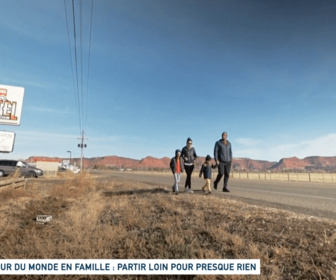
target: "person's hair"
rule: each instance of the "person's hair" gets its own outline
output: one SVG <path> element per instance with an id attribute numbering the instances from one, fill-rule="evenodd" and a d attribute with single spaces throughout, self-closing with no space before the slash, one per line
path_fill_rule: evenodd
<path id="1" fill-rule="evenodd" d="M 190 140 L 191 141 L 193 140 L 189 137 L 188 137 L 186 142 L 187 144 Z"/>

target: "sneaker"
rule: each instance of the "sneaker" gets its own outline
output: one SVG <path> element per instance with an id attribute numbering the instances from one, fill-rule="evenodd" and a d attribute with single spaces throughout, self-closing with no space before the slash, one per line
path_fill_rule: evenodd
<path id="1" fill-rule="evenodd" d="M 219 183 L 215 182 L 214 183 L 214 189 L 217 190 L 217 184 Z"/>
<path id="2" fill-rule="evenodd" d="M 223 190 L 223 192 L 230 192 L 230 190 L 226 187 L 224 187 Z"/>
<path id="3" fill-rule="evenodd" d="M 194 193 L 190 188 L 188 192 L 190 193 Z"/>
<path id="4" fill-rule="evenodd" d="M 178 195 L 179 192 L 178 191 L 174 194 Z"/>

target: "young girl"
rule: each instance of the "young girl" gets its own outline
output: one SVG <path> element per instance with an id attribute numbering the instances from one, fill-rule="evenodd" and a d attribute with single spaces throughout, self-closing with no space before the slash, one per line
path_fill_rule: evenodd
<path id="1" fill-rule="evenodd" d="M 179 187 L 178 185 L 180 181 L 180 177 L 184 170 L 183 167 L 183 160 L 181 156 L 181 152 L 180 150 L 176 150 L 175 153 L 175 157 L 172 158 L 170 163 L 170 167 L 174 176 L 174 179 L 173 192 L 175 192 L 177 195 L 179 191 Z"/>
<path id="2" fill-rule="evenodd" d="M 207 189 L 209 192 L 210 195 L 211 193 L 211 186 L 212 168 L 214 168 L 217 166 L 215 165 L 211 165 L 210 160 L 211 162 L 211 158 L 209 154 L 208 156 L 207 154 L 205 162 L 203 163 L 199 174 L 200 179 L 203 173 L 204 177 L 204 178 L 206 182 L 202 189 L 204 193 Z"/>

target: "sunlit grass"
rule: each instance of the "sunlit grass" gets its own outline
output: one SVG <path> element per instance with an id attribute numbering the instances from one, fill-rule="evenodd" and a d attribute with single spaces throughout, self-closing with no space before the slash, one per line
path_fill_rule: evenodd
<path id="1" fill-rule="evenodd" d="M 336 224 L 331 221 L 298 216 L 293 213 L 255 206 L 236 201 L 226 197 L 220 198 L 213 196 L 183 194 L 173 195 L 167 190 L 139 183 L 123 181 L 100 181 L 88 174 L 83 173 L 79 175 L 63 175 L 63 181 L 48 186 L 36 180 L 29 183 L 26 189 L 18 189 L 4 188 L 0 190 L 0 258 L 83 259 L 247 259 L 261 259 L 261 276 L 192 276 L 187 279 L 335 279 L 336 259 Z M 44 276 L 51 279 L 185 279 L 181 276 L 113 276 L 109 278 L 101 276 L 64 276 Z M 34 219 L 41 214 L 53 216 L 53 220 L 46 225 L 37 224 Z M 0 276 L 1 279 L 24 279 L 24 276 Z M 27 279 L 42 279 L 41 276 L 27 276 Z"/>

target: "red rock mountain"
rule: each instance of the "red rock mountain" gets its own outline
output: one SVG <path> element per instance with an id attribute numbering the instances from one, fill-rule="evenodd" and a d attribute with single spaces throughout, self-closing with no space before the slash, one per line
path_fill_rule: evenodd
<path id="1" fill-rule="evenodd" d="M 324 170 L 325 171 L 336 171 L 336 157 L 327 157 L 314 156 L 310 157 L 307 157 L 303 159 L 300 159 L 296 157 L 286 158 L 281 159 L 278 163 L 274 165 L 271 169 L 277 171 L 295 170 L 310 171 Z"/>
<path id="2" fill-rule="evenodd" d="M 324 157 L 314 156 L 301 159 L 294 157 L 281 159 L 279 162 L 272 162 L 259 160 L 255 160 L 247 158 L 234 158 L 233 160 L 232 169 L 236 171 L 266 171 L 266 170 L 278 172 L 287 171 L 336 171 L 336 157 Z M 157 158 L 149 156 L 140 160 L 115 156 L 104 156 L 106 157 L 86 158 L 83 159 L 83 164 L 84 168 L 111 169 L 118 169 L 122 168 L 126 169 L 143 170 L 158 170 L 169 169 L 170 158 L 166 157 L 162 158 Z M 27 159 L 27 162 L 47 161 L 62 162 L 63 158 L 51 157 L 34 156 Z M 199 157 L 196 162 L 196 168 L 198 169 L 204 161 L 205 157 Z M 80 159 L 76 158 L 72 158 L 72 164 L 80 165 Z"/>

